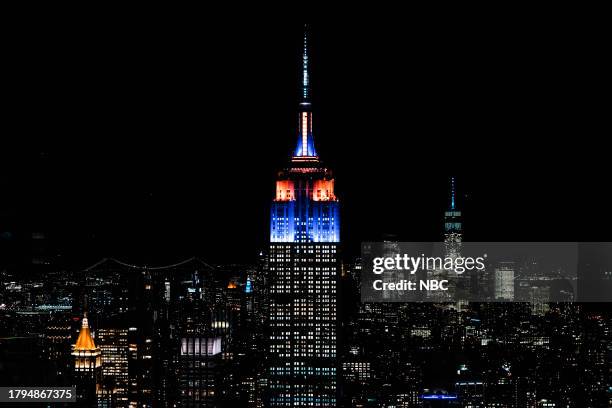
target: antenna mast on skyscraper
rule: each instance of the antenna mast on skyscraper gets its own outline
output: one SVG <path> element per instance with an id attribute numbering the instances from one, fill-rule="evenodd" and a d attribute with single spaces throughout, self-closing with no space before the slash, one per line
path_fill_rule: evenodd
<path id="1" fill-rule="evenodd" d="M 303 45 L 302 64 L 302 99 L 300 103 L 302 105 L 310 105 L 310 80 L 309 63 L 308 40 L 309 29 L 307 24 L 305 24 L 304 27 Z"/>
<path id="2" fill-rule="evenodd" d="M 455 180 L 454 176 L 452 177 L 451 178 L 451 210 L 454 210 L 455 208 Z"/>

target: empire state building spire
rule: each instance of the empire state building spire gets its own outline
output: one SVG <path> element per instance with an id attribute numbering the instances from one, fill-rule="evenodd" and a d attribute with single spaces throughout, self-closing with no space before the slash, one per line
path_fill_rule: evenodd
<path id="1" fill-rule="evenodd" d="M 302 106 L 306 106 L 310 105 L 310 89 L 309 66 L 308 39 L 308 27 L 306 24 L 304 27 L 303 49 L 302 58 L 302 98 L 300 104 Z"/>
<path id="2" fill-rule="evenodd" d="M 308 44 L 308 26 L 305 24 L 304 31 L 302 62 L 302 70 L 301 93 L 299 108 L 298 128 L 299 130 L 297 145 L 293 155 L 293 161 L 318 161 L 318 156 L 315 149 L 312 131 L 311 93 L 310 80 L 310 60 Z"/>

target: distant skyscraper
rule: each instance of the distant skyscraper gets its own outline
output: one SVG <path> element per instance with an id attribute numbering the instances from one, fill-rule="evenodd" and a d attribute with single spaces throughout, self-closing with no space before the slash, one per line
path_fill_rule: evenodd
<path id="1" fill-rule="evenodd" d="M 220 382 L 221 351 L 222 337 L 183 337 L 181 341 L 178 376 L 179 376 L 179 386 L 181 406 L 190 407 L 216 407 L 222 399 L 219 392 Z"/>
<path id="2" fill-rule="evenodd" d="M 450 190 L 448 207 L 444 214 L 444 257 L 456 258 L 461 256 L 461 249 L 463 229 L 461 217 L 461 211 L 458 210 L 456 203 L 456 197 L 455 178 L 451 176 L 450 183 Z M 440 269 L 428 271 L 429 278 L 440 280 L 448 280 L 449 291 L 431 291 L 426 294 L 429 299 L 441 302 L 449 302 L 453 296 L 449 295 L 452 293 L 456 295 L 464 291 L 469 284 L 469 280 L 466 276 L 448 272 L 448 270 Z M 463 298 L 456 302 L 455 307 L 459 310 L 463 310 L 466 304 Z"/>
<path id="3" fill-rule="evenodd" d="M 87 315 L 86 313 L 82 320 L 82 326 L 78 337 L 76 343 L 73 347 L 72 355 L 75 361 L 74 370 L 74 376 L 77 388 L 77 400 L 85 406 L 95 406 L 96 402 L 96 396 L 101 380 L 101 352 L 100 348 L 96 346 L 90 332 Z"/>
<path id="4" fill-rule="evenodd" d="M 100 328 L 97 332 L 97 337 L 102 357 L 102 381 L 101 386 L 98 392 L 98 407 L 127 407 L 129 404 L 128 392 L 129 386 L 128 363 L 128 328 L 110 327 L 108 328 Z"/>
<path id="5" fill-rule="evenodd" d="M 446 256 L 455 257 L 460 255 L 463 231 L 462 227 L 461 212 L 457 209 L 456 204 L 455 177 L 451 177 L 450 201 L 448 210 L 445 213 L 445 218 L 444 239 L 446 252 Z"/>
<path id="6" fill-rule="evenodd" d="M 304 39 L 302 74 L 302 89 L 298 118 L 298 142 L 289 166 L 279 173 L 276 184 L 276 196 L 272 204 L 271 213 L 269 264 L 269 291 L 268 342 L 269 352 L 267 405 L 273 407 L 336 407 L 337 377 L 337 283 L 339 272 L 338 246 L 340 241 L 339 220 L 339 204 L 334 192 L 334 181 L 331 171 L 322 165 L 315 149 L 312 127 L 308 43 L 307 32 Z"/>
<path id="7" fill-rule="evenodd" d="M 494 297 L 498 300 L 505 300 L 510 301 L 514 300 L 514 263 L 510 262 L 502 262 L 499 266 L 495 268 Z"/>
<path id="8" fill-rule="evenodd" d="M 72 373 L 73 362 L 69 353 L 73 332 L 73 328 L 68 316 L 63 314 L 51 315 L 44 334 L 47 346 L 45 354 L 49 360 L 53 362 L 55 366 L 55 375 L 59 378 L 67 377 Z"/>

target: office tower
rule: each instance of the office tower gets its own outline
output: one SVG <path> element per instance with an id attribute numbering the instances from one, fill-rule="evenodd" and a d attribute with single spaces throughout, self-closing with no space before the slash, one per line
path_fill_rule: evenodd
<path id="1" fill-rule="evenodd" d="M 455 178 L 451 176 L 450 183 L 450 193 L 449 208 L 445 211 L 444 222 L 444 257 L 456 258 L 461 256 L 463 233 L 462 213 L 458 209 L 456 203 L 456 191 Z M 455 307 L 458 311 L 463 311 L 467 309 L 468 305 L 467 301 L 470 297 L 469 292 L 472 286 L 477 284 L 478 277 L 474 274 L 468 274 L 444 273 L 443 276 L 438 276 L 437 279 L 448 279 L 449 292 L 435 292 L 431 295 L 438 297 L 441 302 L 449 299 L 444 299 L 445 296 L 456 298 Z M 454 296 L 449 296 L 451 292 Z"/>
<path id="2" fill-rule="evenodd" d="M 384 239 L 383 247 L 381 248 L 383 252 L 382 256 L 387 257 L 393 257 L 397 254 L 401 253 L 401 249 L 396 237 L 392 236 L 389 236 Z M 389 269 L 383 274 L 380 277 L 384 283 L 399 282 L 407 278 L 409 274 L 403 269 L 398 269 L 394 267 Z M 399 291 L 382 291 L 382 301 L 386 302 L 395 301 L 401 301 L 403 294 Z"/>
<path id="3" fill-rule="evenodd" d="M 252 269 L 247 272 L 245 283 L 240 290 L 241 294 L 240 321 L 238 325 L 240 331 L 235 334 L 237 340 L 234 344 L 234 368 L 237 374 L 237 381 L 239 385 L 240 402 L 246 407 L 263 407 L 262 395 L 265 388 L 261 386 L 260 381 L 265 379 L 265 351 L 263 333 L 263 322 L 258 307 L 261 303 L 256 302 L 256 296 L 260 295 L 255 289 L 255 280 L 251 277 L 257 275 Z"/>
<path id="4" fill-rule="evenodd" d="M 182 286 L 171 290 L 178 296 L 176 305 L 173 309 L 173 320 L 172 338 L 176 338 L 176 352 L 168 366 L 176 368 L 168 371 L 168 375 L 177 377 L 171 382 L 176 383 L 175 403 L 181 406 L 193 407 L 200 406 L 220 407 L 235 401 L 236 395 L 235 373 L 228 368 L 234 367 L 233 323 L 237 320 L 236 313 L 232 308 L 240 303 L 229 300 L 230 291 L 241 292 L 233 282 L 228 285 L 226 279 L 216 281 L 207 266 L 198 265 L 189 275 L 183 277 L 179 282 Z M 166 349 L 173 349 L 175 346 L 169 345 Z"/>
<path id="5" fill-rule="evenodd" d="M 98 329 L 97 334 L 98 345 L 101 351 L 102 365 L 102 379 L 101 386 L 98 393 L 98 407 L 126 407 L 129 405 L 128 392 L 129 385 L 128 368 L 128 328 L 110 327 Z"/>
<path id="6" fill-rule="evenodd" d="M 216 407 L 221 399 L 219 392 L 221 377 L 221 363 L 222 341 L 221 337 L 203 336 L 194 335 L 189 337 L 183 337 L 181 341 L 178 377 L 181 406 L 188 407 Z"/>
<path id="7" fill-rule="evenodd" d="M 550 287 L 546 286 L 531 286 L 528 290 L 528 299 L 531 309 L 532 315 L 544 316 L 549 310 Z"/>
<path id="8" fill-rule="evenodd" d="M 70 345 L 72 337 L 73 329 L 69 316 L 66 314 L 53 314 L 45 328 L 44 336 L 46 349 L 45 354 L 47 358 L 53 365 L 55 369 L 54 373 L 57 377 L 59 381 L 63 382 L 64 378 L 68 379 L 72 370 L 73 362 L 70 356 Z"/>
<path id="9" fill-rule="evenodd" d="M 495 299 L 498 300 L 510 301 L 514 300 L 514 263 L 510 262 L 502 262 L 495 268 L 494 295 Z"/>
<path id="10" fill-rule="evenodd" d="M 299 135 L 296 149 L 287 168 L 279 172 L 276 184 L 276 195 L 271 208 L 271 219 L 268 280 L 269 288 L 268 342 L 269 362 L 268 368 L 269 382 L 267 397 L 267 405 L 273 407 L 336 407 L 337 377 L 337 315 L 336 295 L 339 270 L 339 204 L 334 192 L 334 181 L 331 171 L 323 166 L 316 152 L 312 130 L 312 115 L 310 93 L 309 60 L 307 37 L 305 32 L 302 64 L 302 90 L 298 116 Z"/>
<path id="11" fill-rule="evenodd" d="M 74 358 L 74 378 L 77 389 L 77 401 L 80 401 L 85 406 L 95 405 L 97 391 L 100 385 L 101 375 L 101 353 L 100 348 L 96 346 L 90 332 L 87 315 L 85 312 L 82 322 L 82 326 L 76 342 L 73 348 L 72 355 Z"/>
<path id="12" fill-rule="evenodd" d="M 261 343 L 261 336 L 260 323 L 257 318 L 255 304 L 255 294 L 253 290 L 253 285 L 251 277 L 247 277 L 242 298 L 242 306 L 240 310 L 240 326 L 241 330 L 240 337 L 241 342 L 240 351 L 246 355 L 252 355 L 260 349 Z"/>
<path id="13" fill-rule="evenodd" d="M 462 237 L 462 227 L 461 212 L 456 207 L 455 177 L 451 177 L 451 181 L 450 204 L 448 209 L 445 213 L 445 220 L 444 237 L 446 256 L 455 258 L 455 257 L 460 256 Z"/>

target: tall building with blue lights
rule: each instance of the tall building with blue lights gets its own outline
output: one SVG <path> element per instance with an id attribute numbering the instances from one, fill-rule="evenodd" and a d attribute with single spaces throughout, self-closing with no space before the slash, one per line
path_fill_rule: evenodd
<path id="1" fill-rule="evenodd" d="M 456 191 L 455 178 L 451 176 L 450 197 L 449 207 L 445 212 L 445 218 L 444 237 L 446 256 L 455 257 L 460 256 L 463 232 L 462 223 L 462 215 L 456 204 Z"/>
<path id="2" fill-rule="evenodd" d="M 331 171 L 323 166 L 316 151 L 313 134 L 308 44 L 308 35 L 305 31 L 302 61 L 302 88 L 298 114 L 298 141 L 288 166 L 278 173 L 275 196 L 271 208 L 269 266 L 269 319 L 267 336 L 269 350 L 267 406 L 276 407 L 334 407 L 337 403 L 337 284 L 340 267 L 338 246 L 340 241 L 339 203 L 334 191 L 334 180 Z"/>

